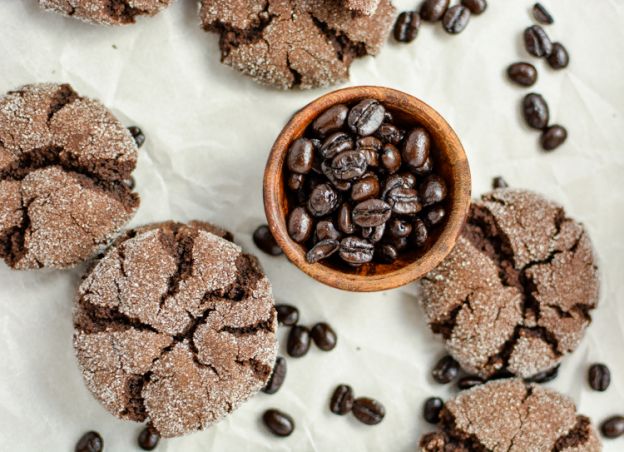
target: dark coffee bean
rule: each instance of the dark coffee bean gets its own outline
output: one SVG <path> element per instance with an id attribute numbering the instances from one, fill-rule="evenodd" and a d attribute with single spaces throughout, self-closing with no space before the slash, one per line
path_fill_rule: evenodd
<path id="1" fill-rule="evenodd" d="M 378 167 L 379 165 L 379 154 L 376 152 L 370 149 L 366 149 L 361 151 L 364 153 L 367 164 L 370 167 Z"/>
<path id="2" fill-rule="evenodd" d="M 287 184 L 290 190 L 294 191 L 298 191 L 299 190 L 303 187 L 305 178 L 304 175 L 295 173 L 291 173 L 288 177 Z"/>
<path id="3" fill-rule="evenodd" d="M 566 48 L 562 44 L 555 42 L 552 46 L 552 50 L 550 54 L 547 58 L 548 64 L 554 69 L 561 69 L 567 67 L 569 63 L 569 55 Z"/>
<path id="4" fill-rule="evenodd" d="M 444 405 L 443 400 L 437 397 L 429 397 L 425 402 L 423 408 L 423 416 L 425 420 L 429 423 L 433 424 L 437 424 L 440 419 L 440 413 Z"/>
<path id="5" fill-rule="evenodd" d="M 380 423 L 383 419 L 385 415 L 385 407 L 379 402 L 373 399 L 365 397 L 361 397 L 354 400 L 352 410 L 353 413 L 356 418 L 363 423 L 369 425 L 375 425 Z"/>
<path id="6" fill-rule="evenodd" d="M 294 431 L 295 425 L 293 418 L 287 414 L 276 409 L 270 409 L 265 411 L 262 418 L 265 425 L 274 435 L 282 437 L 287 437 Z"/>
<path id="7" fill-rule="evenodd" d="M 293 240 L 298 243 L 302 243 L 308 240 L 312 234 L 314 225 L 311 215 L 302 207 L 297 207 L 290 214 L 288 222 L 288 233 Z"/>
<path id="8" fill-rule="evenodd" d="M 394 189 L 399 187 L 408 188 L 413 188 L 408 185 L 403 177 L 397 174 L 393 174 L 388 177 L 385 182 L 384 187 L 381 198 L 386 199 L 389 192 Z"/>
<path id="9" fill-rule="evenodd" d="M 310 334 L 308 328 L 304 326 L 298 325 L 294 325 L 290 330 L 287 341 L 287 353 L 292 357 L 301 357 L 305 355 L 308 351 L 310 347 Z"/>
<path id="10" fill-rule="evenodd" d="M 314 145 L 309 139 L 303 138 L 299 138 L 292 143 L 288 151 L 287 158 L 287 166 L 290 171 L 300 174 L 306 174 L 310 172 L 312 168 L 314 157 Z"/>
<path id="11" fill-rule="evenodd" d="M 600 427 L 602 434 L 607 438 L 614 439 L 624 435 L 624 416 L 613 416 L 603 421 Z"/>
<path id="12" fill-rule="evenodd" d="M 408 188 L 398 187 L 391 190 L 387 195 L 386 199 L 392 210 L 392 211 L 398 215 L 413 215 L 419 212 L 422 208 L 416 189 Z"/>
<path id="13" fill-rule="evenodd" d="M 395 145 L 399 144 L 403 138 L 403 132 L 395 126 L 393 124 L 383 123 L 376 132 L 376 136 L 384 142 L 389 143 Z"/>
<path id="14" fill-rule="evenodd" d="M 377 197 L 380 191 L 380 185 L 378 179 L 373 176 L 365 177 L 354 183 L 351 190 L 351 199 L 355 202 L 360 202 L 368 199 Z"/>
<path id="15" fill-rule="evenodd" d="M 431 144 L 431 139 L 429 133 L 423 128 L 419 127 L 412 130 L 406 138 L 402 154 L 403 160 L 413 168 L 418 168 L 424 165 L 429 156 Z"/>
<path id="16" fill-rule="evenodd" d="M 351 182 L 344 180 L 336 179 L 334 170 L 331 167 L 331 163 L 326 159 L 321 165 L 322 172 L 334 188 L 341 191 L 348 191 L 351 187 Z"/>
<path id="17" fill-rule="evenodd" d="M 401 154 L 395 146 L 388 143 L 384 145 L 381 154 L 381 161 L 382 165 L 389 174 L 393 174 L 399 170 L 401 166 Z"/>
<path id="18" fill-rule="evenodd" d="M 267 383 L 261 391 L 267 394 L 275 394 L 280 389 L 284 382 L 286 377 L 287 371 L 287 363 L 285 357 L 277 356 L 274 367 L 270 377 Z"/>
<path id="19" fill-rule="evenodd" d="M 328 351 L 332 350 L 336 347 L 337 341 L 337 336 L 335 332 L 330 325 L 324 322 L 320 322 L 313 326 L 310 332 L 312 338 L 314 342 L 318 348 L 324 351 Z"/>
<path id="20" fill-rule="evenodd" d="M 532 128 L 540 130 L 545 128 L 548 124 L 549 120 L 549 109 L 545 100 L 541 95 L 534 93 L 529 93 L 524 97 L 522 106 L 524 118 L 527 124 Z"/>
<path id="21" fill-rule="evenodd" d="M 274 307 L 276 307 L 277 315 L 279 324 L 286 326 L 292 326 L 296 325 L 299 319 L 299 310 L 294 306 L 286 304 L 278 304 Z"/>
<path id="22" fill-rule="evenodd" d="M 605 391 L 609 387 L 611 379 L 610 372 L 609 368 L 605 365 L 599 363 L 591 365 L 588 372 L 588 379 L 590 387 L 596 391 Z"/>
<path id="23" fill-rule="evenodd" d="M 308 200 L 308 210 L 316 217 L 324 216 L 336 209 L 339 199 L 335 190 L 328 184 L 320 184 L 313 189 Z"/>
<path id="24" fill-rule="evenodd" d="M 383 146 L 383 142 L 378 138 L 374 136 L 367 136 L 359 138 L 356 142 L 356 150 L 362 150 L 369 149 L 374 151 L 379 152 Z"/>
<path id="25" fill-rule="evenodd" d="M 558 375 L 559 366 L 555 366 L 554 368 L 541 372 L 535 375 L 528 379 L 528 381 L 538 383 L 545 383 L 554 380 Z"/>
<path id="26" fill-rule="evenodd" d="M 413 173 L 406 171 L 399 173 L 399 176 L 403 179 L 404 183 L 403 186 L 410 188 L 414 188 L 416 185 L 417 180 L 415 175 Z"/>
<path id="27" fill-rule="evenodd" d="M 493 189 L 506 188 L 510 186 L 508 184 L 502 176 L 498 176 L 493 179 L 492 183 L 492 187 Z"/>
<path id="28" fill-rule="evenodd" d="M 542 148 L 547 151 L 554 150 L 565 142 L 567 138 L 567 130 L 563 126 L 557 125 L 553 125 L 548 127 L 543 131 L 540 139 Z"/>
<path id="29" fill-rule="evenodd" d="M 466 390 L 471 388 L 482 384 L 486 382 L 481 378 L 477 376 L 465 376 L 467 377 L 462 377 L 459 381 L 458 379 L 457 385 L 458 389 L 462 390 Z"/>
<path id="30" fill-rule="evenodd" d="M 549 37 L 540 25 L 534 25 L 524 30 L 524 41 L 527 52 L 532 55 L 538 57 L 547 57 L 552 52 L 552 44 Z"/>
<path id="31" fill-rule="evenodd" d="M 157 447 L 160 440 L 160 436 L 156 430 L 151 426 L 148 425 L 141 431 L 137 439 L 138 445 L 142 450 L 150 451 L 155 449 Z"/>
<path id="32" fill-rule="evenodd" d="M 339 248 L 339 244 L 338 240 L 331 239 L 327 239 L 317 242 L 306 254 L 306 261 L 309 263 L 315 263 L 328 257 L 335 253 Z"/>
<path id="33" fill-rule="evenodd" d="M 390 244 L 398 251 L 402 251 L 406 249 L 408 247 L 409 243 L 408 239 L 404 237 L 402 238 L 393 238 L 389 239 Z"/>
<path id="34" fill-rule="evenodd" d="M 487 8 L 487 0 L 461 0 L 461 4 L 468 8 L 472 14 L 477 15 L 483 13 Z"/>
<path id="35" fill-rule="evenodd" d="M 362 227 L 374 227 L 384 223 L 391 217 L 391 206 L 387 203 L 379 199 L 370 199 L 359 203 L 353 208 L 352 217 L 354 223 Z"/>
<path id="36" fill-rule="evenodd" d="M 387 263 L 391 263 L 395 261 L 398 257 L 398 251 L 392 244 L 386 243 L 380 246 L 376 251 L 376 255 L 382 262 Z"/>
<path id="37" fill-rule="evenodd" d="M 337 224 L 340 231 L 346 234 L 353 234 L 355 231 L 355 226 L 352 220 L 352 209 L 350 205 L 346 203 L 343 203 L 340 208 L 338 212 Z"/>
<path id="38" fill-rule="evenodd" d="M 373 227 L 369 239 L 372 243 L 376 243 L 380 241 L 383 237 L 385 231 L 386 225 L 386 223 Z"/>
<path id="39" fill-rule="evenodd" d="M 406 221 L 395 218 L 389 221 L 389 235 L 394 238 L 401 238 L 406 237 L 410 235 L 412 231 L 412 227 L 410 223 Z"/>
<path id="40" fill-rule="evenodd" d="M 428 157 L 423 165 L 417 168 L 412 168 L 412 172 L 418 176 L 422 176 L 430 174 L 433 170 L 433 162 L 430 157 Z"/>
<path id="41" fill-rule="evenodd" d="M 131 190 L 132 190 L 135 188 L 136 184 L 135 178 L 132 176 L 129 177 L 129 178 L 123 181 L 124 184 Z"/>
<path id="42" fill-rule="evenodd" d="M 323 158 L 329 159 L 333 158 L 340 153 L 348 150 L 352 150 L 354 145 L 353 140 L 349 135 L 343 132 L 336 132 L 326 138 L 321 147 L 319 152 Z"/>
<path id="43" fill-rule="evenodd" d="M 457 34 L 463 31 L 466 27 L 469 21 L 471 14 L 469 9 L 462 5 L 456 5 L 449 8 L 445 13 L 442 20 L 445 31 L 451 34 Z"/>
<path id="44" fill-rule="evenodd" d="M 312 128 L 314 132 L 321 136 L 323 136 L 341 129 L 345 123 L 349 110 L 347 106 L 342 104 L 338 104 L 330 108 L 320 115 L 313 123 Z"/>
<path id="45" fill-rule="evenodd" d="M 428 231 L 427 227 L 424 222 L 420 219 L 415 219 L 413 226 L 413 243 L 418 247 L 422 246 L 426 243 L 428 236 Z"/>
<path id="46" fill-rule="evenodd" d="M 508 77 L 514 82 L 522 86 L 531 86 L 537 81 L 538 73 L 536 68 L 532 64 L 524 62 L 519 62 L 510 65 L 507 70 Z"/>
<path id="47" fill-rule="evenodd" d="M 430 226 L 434 226 L 441 222 L 446 216 L 446 210 L 441 206 L 437 206 L 428 210 L 425 215 L 425 219 Z"/>
<path id="48" fill-rule="evenodd" d="M 353 390 L 350 386 L 345 384 L 340 384 L 335 390 L 330 400 L 330 411 L 335 414 L 340 415 L 344 415 L 348 413 L 352 410 L 353 404 L 354 399 Z"/>
<path id="49" fill-rule="evenodd" d="M 77 443 L 75 447 L 75 452 L 99 452 L 103 450 L 103 440 L 100 434 L 94 431 L 89 431 L 82 436 Z"/>
<path id="50" fill-rule="evenodd" d="M 532 13 L 535 20 L 542 24 L 548 25 L 554 23 L 554 19 L 550 13 L 546 9 L 543 5 L 539 3 L 535 3 L 532 9 Z"/>
<path id="51" fill-rule="evenodd" d="M 366 172 L 367 166 L 366 157 L 362 151 L 345 151 L 334 157 L 331 163 L 331 167 L 336 178 L 340 180 L 350 180 L 361 177 Z"/>
<path id="52" fill-rule="evenodd" d="M 362 136 L 372 135 L 377 130 L 384 120 L 385 112 L 385 108 L 376 99 L 366 99 L 361 101 L 350 110 L 347 120 L 347 124 L 352 131 Z"/>
<path id="53" fill-rule="evenodd" d="M 283 252 L 275 240 L 269 229 L 267 225 L 261 225 L 254 231 L 253 236 L 253 240 L 256 246 L 262 251 L 270 255 L 275 256 L 282 254 Z"/>
<path id="54" fill-rule="evenodd" d="M 449 0 L 425 0 L 422 4 L 420 10 L 420 15 L 424 21 L 434 22 L 440 20 L 443 16 L 447 9 L 449 4 Z"/>
<path id="55" fill-rule="evenodd" d="M 344 238 L 341 242 L 339 253 L 340 257 L 346 262 L 352 264 L 359 265 L 370 262 L 372 260 L 374 252 L 374 246 L 368 241 L 364 239 L 352 236 Z"/>
<path id="56" fill-rule="evenodd" d="M 328 239 L 335 240 L 339 240 L 341 235 L 339 231 L 336 228 L 333 222 L 325 220 L 317 223 L 316 228 L 316 239 L 319 241 L 327 240 Z"/>
<path id="57" fill-rule="evenodd" d="M 420 15 L 414 11 L 407 11 L 400 13 L 395 23 L 393 32 L 394 36 L 397 41 L 407 43 L 411 42 L 416 38 L 421 22 Z"/>
<path id="58" fill-rule="evenodd" d="M 437 362 L 432 371 L 432 375 L 435 381 L 442 384 L 446 384 L 450 382 L 458 376 L 460 368 L 458 363 L 452 356 L 448 355 L 442 358 Z"/>
<path id="59" fill-rule="evenodd" d="M 420 184 L 419 191 L 419 197 L 423 206 L 428 206 L 440 202 L 446 198 L 447 194 L 447 189 L 444 180 L 440 176 L 432 175 L 427 177 L 424 182 Z"/>
<path id="60" fill-rule="evenodd" d="M 144 143 L 146 138 L 144 134 L 140 128 L 136 126 L 129 126 L 128 130 L 132 136 L 138 148 L 141 148 Z"/>

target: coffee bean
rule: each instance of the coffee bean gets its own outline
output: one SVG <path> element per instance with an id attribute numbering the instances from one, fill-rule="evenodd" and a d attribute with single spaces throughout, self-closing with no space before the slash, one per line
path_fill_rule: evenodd
<path id="1" fill-rule="evenodd" d="M 508 77 L 514 82 L 522 86 L 531 86 L 537 81 L 538 73 L 536 68 L 532 64 L 524 62 L 519 62 L 510 65 L 507 70 Z"/>
<path id="2" fill-rule="evenodd" d="M 391 124 L 387 123 L 383 123 L 376 132 L 376 136 L 384 142 L 389 143 L 394 145 L 398 145 L 402 141 L 403 137 L 403 132 L 395 126 Z"/>
<path id="3" fill-rule="evenodd" d="M 148 425 L 141 431 L 137 439 L 138 445 L 142 450 L 150 451 L 155 449 L 157 447 L 160 440 L 160 436 L 156 430 L 152 426 Z"/>
<path id="4" fill-rule="evenodd" d="M 384 187 L 381 198 L 386 199 L 389 192 L 394 189 L 399 187 L 408 188 L 412 188 L 414 187 L 409 187 L 405 180 L 402 176 L 397 174 L 393 174 L 388 177 L 385 182 Z"/>
<path id="5" fill-rule="evenodd" d="M 428 238 L 428 231 L 427 227 L 424 222 L 420 219 L 415 219 L 413 226 L 413 241 L 415 245 L 419 247 L 423 246 L 426 242 Z"/>
<path id="6" fill-rule="evenodd" d="M 340 232 L 336 228 L 333 222 L 325 220 L 317 223 L 316 228 L 316 240 L 321 241 L 328 239 L 335 240 L 339 240 L 341 236 Z"/>
<path id="7" fill-rule="evenodd" d="M 442 20 L 445 31 L 451 34 L 457 34 L 463 31 L 466 27 L 469 21 L 471 14 L 469 9 L 462 5 L 456 5 L 449 8 L 445 13 Z"/>
<path id="8" fill-rule="evenodd" d="M 337 336 L 335 332 L 330 325 L 324 322 L 320 322 L 313 326 L 310 332 L 312 338 L 314 342 L 318 348 L 324 351 L 328 351 L 332 350 L 336 347 L 337 341 Z"/>
<path id="9" fill-rule="evenodd" d="M 395 214 L 400 215 L 413 215 L 419 212 L 422 208 L 416 189 L 408 188 L 398 187 L 391 190 L 390 191 L 387 196 L 387 202 L 390 206 Z"/>
<path id="10" fill-rule="evenodd" d="M 423 408 L 423 416 L 425 420 L 429 423 L 433 424 L 437 424 L 440 419 L 440 413 L 444 405 L 443 400 L 437 397 L 429 397 L 425 402 Z"/>
<path id="11" fill-rule="evenodd" d="M 493 179 L 492 183 L 492 187 L 493 189 L 506 188 L 510 186 L 508 184 L 502 176 L 498 176 Z"/>
<path id="12" fill-rule="evenodd" d="M 377 130 L 384 120 L 385 112 L 385 108 L 376 99 L 366 99 L 361 101 L 350 110 L 347 120 L 347 124 L 352 131 L 362 136 L 372 135 Z"/>
<path id="13" fill-rule="evenodd" d="M 548 25 L 554 23 L 554 20 L 552 16 L 546 9 L 543 5 L 539 3 L 535 3 L 532 9 L 532 13 L 535 20 L 542 24 Z"/>
<path id="14" fill-rule="evenodd" d="M 412 168 L 412 170 L 415 175 L 422 176 L 430 174 L 433 170 L 433 164 L 432 159 L 428 157 L 425 162 L 422 166 L 416 168 Z"/>
<path id="15" fill-rule="evenodd" d="M 128 130 L 132 136 L 137 146 L 137 148 L 141 148 L 144 143 L 146 138 L 144 134 L 140 128 L 136 126 L 129 126 Z"/>
<path id="16" fill-rule="evenodd" d="M 417 180 L 415 175 L 414 174 L 410 172 L 404 171 L 399 174 L 399 175 L 403 180 L 403 186 L 404 186 L 408 188 L 414 188 L 416 185 Z"/>
<path id="17" fill-rule="evenodd" d="M 374 136 L 368 136 L 357 139 L 356 144 L 356 150 L 362 150 L 369 149 L 376 152 L 379 152 L 383 146 L 383 142 L 378 138 Z"/>
<path id="18" fill-rule="evenodd" d="M 567 138 L 567 130 L 563 126 L 557 125 L 553 125 L 548 127 L 543 131 L 540 139 L 542 148 L 547 151 L 550 151 L 555 149 L 565 142 Z"/>
<path id="19" fill-rule="evenodd" d="M 430 22 L 434 22 L 440 20 L 443 16 L 447 9 L 449 5 L 449 0 L 425 0 L 422 4 L 420 10 L 420 15 L 422 19 Z"/>
<path id="20" fill-rule="evenodd" d="M 432 371 L 432 375 L 435 381 L 442 384 L 446 384 L 450 382 L 458 376 L 460 368 L 458 363 L 452 356 L 448 355 L 442 358 L 437 362 Z"/>
<path id="21" fill-rule="evenodd" d="M 322 173 L 328 180 L 335 189 L 342 191 L 348 191 L 351 187 L 351 182 L 344 180 L 340 180 L 336 178 L 334 170 L 331 167 L 331 163 L 327 160 L 321 164 Z"/>
<path id="22" fill-rule="evenodd" d="M 478 15 L 484 12 L 487 8 L 487 0 L 461 0 L 461 4 L 468 8 L 473 15 Z"/>
<path id="23" fill-rule="evenodd" d="M 541 95 L 534 93 L 530 93 L 524 97 L 522 106 L 524 118 L 527 124 L 532 128 L 540 130 L 546 127 L 549 121 L 549 109 L 545 100 Z"/>
<path id="24" fill-rule="evenodd" d="M 310 347 L 310 334 L 308 328 L 304 326 L 298 325 L 294 325 L 290 330 L 287 341 L 287 353 L 292 357 L 301 357 L 305 355 L 308 351 Z"/>
<path id="25" fill-rule="evenodd" d="M 559 366 L 557 365 L 551 369 L 541 372 L 535 375 L 528 379 L 528 381 L 538 383 L 545 383 L 554 380 L 558 375 Z"/>
<path id="26" fill-rule="evenodd" d="M 331 167 L 336 178 L 340 180 L 350 180 L 361 177 L 366 172 L 367 164 L 366 157 L 362 151 L 345 151 L 332 158 Z"/>
<path id="27" fill-rule="evenodd" d="M 524 41 L 527 52 L 532 55 L 538 57 L 547 57 L 552 52 L 552 44 L 549 37 L 540 25 L 534 25 L 524 30 Z"/>
<path id="28" fill-rule="evenodd" d="M 389 174 L 393 174 L 399 170 L 401 166 L 401 155 L 397 148 L 393 145 L 388 143 L 384 145 L 381 154 L 381 162 L 383 167 Z"/>
<path id="29" fill-rule="evenodd" d="M 274 435 L 282 437 L 287 437 L 294 431 L 295 425 L 293 418 L 289 415 L 276 409 L 270 409 L 265 411 L 262 418 L 265 425 Z"/>
<path id="30" fill-rule="evenodd" d="M 286 304 L 277 304 L 275 307 L 277 312 L 278 324 L 286 326 L 292 326 L 296 325 L 299 319 L 299 310 L 294 306 Z"/>
<path id="31" fill-rule="evenodd" d="M 398 257 L 398 251 L 392 244 L 386 243 L 380 246 L 376 251 L 376 255 L 377 255 L 381 262 L 387 263 L 391 263 L 395 261 Z"/>
<path id="32" fill-rule="evenodd" d="M 340 415 L 344 415 L 348 413 L 352 410 L 354 399 L 353 390 L 350 386 L 345 384 L 340 384 L 335 390 L 330 400 L 330 411 L 335 414 Z"/>
<path id="33" fill-rule="evenodd" d="M 428 210 L 425 215 L 425 218 L 429 226 L 434 226 L 438 224 L 446 217 L 446 213 L 445 209 L 441 206 L 437 206 Z"/>
<path id="34" fill-rule="evenodd" d="M 339 253 L 340 256 L 345 262 L 356 265 L 360 265 L 371 261 L 374 253 L 374 246 L 367 240 L 352 236 L 342 239 L 340 246 Z"/>
<path id="35" fill-rule="evenodd" d="M 601 424 L 600 429 L 603 435 L 607 438 L 614 439 L 624 435 L 624 416 L 618 416 L 613 416 L 607 419 Z"/>
<path id="36" fill-rule="evenodd" d="M 75 452 L 99 452 L 103 450 L 103 440 L 100 434 L 94 431 L 89 431 L 82 436 L 77 443 L 75 447 Z"/>
<path id="37" fill-rule="evenodd" d="M 305 138 L 299 138 L 292 143 L 288 151 L 287 158 L 287 166 L 290 171 L 301 174 L 306 174 L 310 172 L 312 168 L 314 157 L 314 146 L 310 140 Z"/>
<path id="38" fill-rule="evenodd" d="M 406 138 L 402 154 L 403 160 L 413 168 L 418 168 L 424 165 L 429 156 L 431 144 L 431 139 L 429 133 L 423 128 L 419 127 L 412 130 Z"/>
<path id="39" fill-rule="evenodd" d="M 599 363 L 591 365 L 588 372 L 588 378 L 589 384 L 592 389 L 596 391 L 606 391 L 610 384 L 611 378 L 609 368 L 605 365 Z"/>
<path id="40" fill-rule="evenodd" d="M 356 202 L 364 201 L 371 198 L 375 198 L 379 194 L 380 190 L 380 186 L 379 182 L 377 178 L 373 176 L 368 176 L 370 177 L 365 177 L 354 183 L 351 190 L 351 199 Z"/>
<path id="41" fill-rule="evenodd" d="M 270 255 L 275 256 L 282 254 L 283 252 L 275 240 L 269 229 L 267 225 L 261 225 L 254 231 L 253 236 L 253 240 L 256 246 L 262 251 Z"/>
<path id="42" fill-rule="evenodd" d="M 389 221 L 389 233 L 391 237 L 395 238 L 399 238 L 406 237 L 410 235 L 412 231 L 412 226 L 409 222 L 395 218 Z"/>
<path id="43" fill-rule="evenodd" d="M 341 129 L 345 123 L 349 110 L 347 106 L 342 104 L 338 104 L 330 108 L 321 114 L 314 122 L 312 126 L 313 131 L 319 135 L 323 136 Z"/>
<path id="44" fill-rule="evenodd" d="M 397 41 L 407 43 L 411 42 L 416 38 L 421 22 L 420 15 L 414 11 L 406 11 L 399 14 L 394 26 L 394 36 Z"/>
<path id="45" fill-rule="evenodd" d="M 304 183 L 305 179 L 304 175 L 295 173 L 291 173 L 288 177 L 287 186 L 288 184 L 289 189 L 293 191 L 297 191 L 303 188 Z"/>
<path id="46" fill-rule="evenodd" d="M 385 232 L 386 224 L 387 223 L 383 223 L 383 224 L 377 226 L 373 228 L 372 227 L 372 232 L 369 239 L 372 243 L 376 243 L 380 241 L 383 237 Z"/>
<path id="47" fill-rule="evenodd" d="M 329 257 L 336 252 L 339 248 L 339 244 L 338 240 L 331 239 L 327 239 L 317 242 L 306 254 L 306 261 L 309 263 L 315 263 L 321 260 L 325 259 Z"/>
<path id="48" fill-rule="evenodd" d="M 339 199 L 335 190 L 328 184 L 320 184 L 313 189 L 308 200 L 308 210 L 316 217 L 324 216 L 336 209 Z"/>
<path id="49" fill-rule="evenodd" d="M 408 247 L 409 243 L 408 239 L 404 237 L 402 238 L 393 238 L 389 239 L 389 243 L 398 251 L 402 251 L 406 249 Z"/>
<path id="50" fill-rule="evenodd" d="M 447 194 L 446 184 L 442 178 L 436 175 L 431 175 L 419 186 L 419 197 L 423 206 L 428 206 L 442 201 L 446 198 Z"/>
<path id="51" fill-rule="evenodd" d="M 370 199 L 357 204 L 354 208 L 352 214 L 353 222 L 359 226 L 364 227 L 374 227 L 384 223 L 391 217 L 391 208 L 389 204 L 379 199 Z"/>
<path id="52" fill-rule="evenodd" d="M 279 391 L 285 380 L 287 372 L 287 363 L 285 357 L 277 356 L 270 378 L 265 386 L 261 391 L 267 394 L 274 394 Z"/>
<path id="53" fill-rule="evenodd" d="M 309 239 L 313 231 L 314 224 L 312 218 L 305 208 L 301 207 L 297 207 L 290 214 L 288 222 L 288 233 L 293 240 L 298 243 L 303 243 Z"/>
<path id="54" fill-rule="evenodd" d="M 383 419 L 386 413 L 385 408 L 381 403 L 373 399 L 365 397 L 361 397 L 354 400 L 352 410 L 353 413 L 356 418 L 363 423 L 369 425 L 375 425 L 380 423 Z"/>
<path id="55" fill-rule="evenodd" d="M 340 153 L 345 151 L 352 150 L 354 145 L 353 140 L 349 135 L 343 132 L 336 132 L 326 138 L 321 147 L 319 151 L 323 158 L 329 159 L 333 158 Z"/>
<path id="56" fill-rule="evenodd" d="M 554 69 L 561 69 L 567 67 L 569 63 L 569 55 L 566 48 L 562 44 L 555 42 L 552 46 L 552 50 L 550 54 L 547 58 L 548 64 Z"/>
<path id="57" fill-rule="evenodd" d="M 467 377 L 462 377 L 457 383 L 457 385 L 458 389 L 462 390 L 466 390 L 471 388 L 482 384 L 486 382 L 481 378 L 477 376 L 465 376 Z"/>

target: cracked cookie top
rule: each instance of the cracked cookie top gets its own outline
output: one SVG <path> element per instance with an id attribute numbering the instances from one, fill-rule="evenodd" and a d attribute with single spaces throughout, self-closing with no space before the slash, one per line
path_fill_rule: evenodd
<path id="1" fill-rule="evenodd" d="M 349 67 L 354 58 L 378 53 L 390 30 L 395 10 L 389 0 L 380 0 L 372 15 L 354 14 L 339 0 L 201 0 L 200 17 L 205 30 L 219 33 L 222 62 L 264 84 L 283 89 L 297 87 L 305 89 L 332 85 L 347 80 Z"/>
<path id="2" fill-rule="evenodd" d="M 576 414 L 576 407 L 571 399 L 555 391 L 533 384 L 526 384 L 520 379 L 495 380 L 460 393 L 456 398 L 446 402 L 440 416 L 440 431 L 427 434 L 421 440 L 420 446 L 422 451 L 441 452 L 446 450 L 463 451 L 523 452 L 530 451 L 600 452 L 601 443 L 589 419 L 584 416 Z"/>
<path id="3" fill-rule="evenodd" d="M 422 279 L 423 297 L 422 302 L 428 322 L 433 331 L 443 336 L 449 351 L 466 371 L 485 377 L 507 373 L 526 378 L 555 367 L 565 354 L 571 352 L 578 346 L 586 327 L 591 321 L 590 312 L 598 302 L 599 282 L 595 258 L 590 240 L 582 225 L 567 217 L 562 207 L 535 193 L 513 189 L 499 189 L 485 195 L 471 206 L 468 221 L 456 246 L 444 262 Z"/>
<path id="4" fill-rule="evenodd" d="M 171 4 L 173 0 L 39 0 L 39 3 L 42 8 L 53 11 L 88 22 L 100 24 L 115 25 L 120 25 L 134 23 L 137 16 L 145 15 L 150 16 L 154 15 Z"/>
<path id="5" fill-rule="evenodd" d="M 11 266 L 17 269 L 50 268 L 65 268 L 80 263 L 98 252 L 134 214 L 139 204 L 139 197 L 123 182 L 129 179 L 137 160 L 137 146 L 128 130 L 98 101 L 79 96 L 69 85 L 37 84 L 25 86 L 0 98 L 0 256 Z"/>
<path id="6" fill-rule="evenodd" d="M 266 385 L 275 361 L 277 319 L 270 285 L 255 257 L 244 253 L 231 241 L 231 234 L 206 223 L 194 222 L 187 224 L 167 222 L 128 231 L 87 273 L 79 288 L 74 314 L 74 346 L 87 387 L 109 412 L 120 418 L 141 422 L 147 419 L 163 437 L 172 437 L 203 429 L 224 417 Z"/>

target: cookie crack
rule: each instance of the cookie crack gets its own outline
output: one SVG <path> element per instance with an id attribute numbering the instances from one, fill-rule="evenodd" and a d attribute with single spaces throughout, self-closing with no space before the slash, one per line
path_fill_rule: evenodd
<path id="1" fill-rule="evenodd" d="M 48 126 L 56 113 L 66 106 L 77 100 L 82 98 L 67 84 L 62 84 L 57 91 L 53 97 L 51 104 L 48 111 L 47 118 L 47 122 Z"/>
<path id="2" fill-rule="evenodd" d="M 169 278 L 167 285 L 167 291 L 161 295 L 158 311 L 160 312 L 168 299 L 175 297 L 179 292 L 182 283 L 192 276 L 193 268 L 193 251 L 194 243 L 197 233 L 188 231 L 182 228 L 177 228 L 174 232 L 173 243 L 167 242 L 161 233 L 161 236 L 164 246 L 169 249 L 176 262 L 176 270 Z"/>
<path id="3" fill-rule="evenodd" d="M 351 40 L 346 34 L 338 30 L 332 28 L 327 24 L 310 13 L 311 18 L 319 30 L 333 46 L 338 60 L 348 66 L 353 60 L 355 58 L 361 57 L 367 54 L 366 46 L 364 43 Z"/>
<path id="4" fill-rule="evenodd" d="M 552 447 L 552 452 L 559 452 L 565 450 L 576 448 L 586 443 L 590 439 L 591 423 L 590 419 L 582 415 L 577 415 L 577 419 L 576 423 L 568 433 L 563 435 L 557 439 L 553 448 Z"/>

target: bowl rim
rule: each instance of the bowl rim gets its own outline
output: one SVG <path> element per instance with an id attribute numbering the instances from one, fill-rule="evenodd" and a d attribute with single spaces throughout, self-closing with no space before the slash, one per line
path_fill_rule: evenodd
<path id="1" fill-rule="evenodd" d="M 451 251 L 459 236 L 467 216 L 471 198 L 471 176 L 467 158 L 463 147 L 457 135 L 444 118 L 428 104 L 410 94 L 391 88 L 380 86 L 365 85 L 338 89 L 325 94 L 315 99 L 294 113 L 278 135 L 270 151 L 264 173 L 263 186 L 263 197 L 265 212 L 269 228 L 278 244 L 290 262 L 311 277 L 327 285 L 344 290 L 358 292 L 370 292 L 391 289 L 416 281 L 438 265 Z M 297 132 L 305 124 L 303 131 L 321 113 L 336 104 L 353 102 L 366 98 L 375 98 L 395 109 L 410 109 L 409 113 L 419 123 L 427 122 L 426 128 L 430 131 L 433 127 L 435 137 L 444 136 L 446 144 L 441 152 L 451 153 L 451 170 L 455 184 L 451 196 L 455 196 L 445 225 L 437 239 L 426 253 L 418 259 L 406 265 L 384 274 L 365 275 L 346 273 L 319 263 L 310 264 L 306 261 L 304 248 L 289 237 L 287 230 L 286 220 L 279 197 L 280 189 L 276 186 L 280 179 L 277 175 L 282 173 L 287 151 Z"/>

